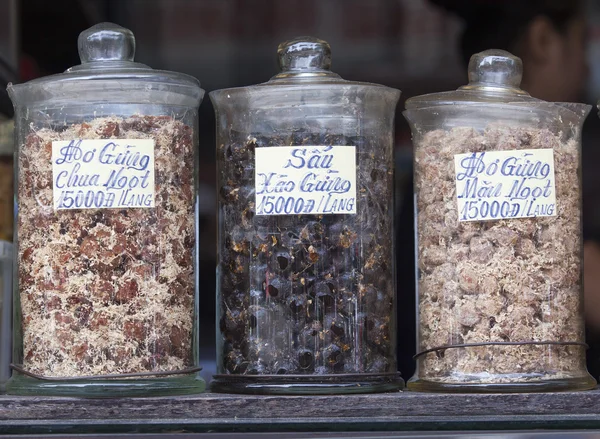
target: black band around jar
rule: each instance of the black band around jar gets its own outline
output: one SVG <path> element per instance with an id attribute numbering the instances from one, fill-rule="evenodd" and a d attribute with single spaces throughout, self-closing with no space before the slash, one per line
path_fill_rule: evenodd
<path id="1" fill-rule="evenodd" d="M 572 345 L 584 347 L 588 350 L 589 346 L 585 343 L 577 342 L 542 341 L 522 341 L 518 342 L 489 342 L 469 343 L 446 345 L 432 348 L 419 352 L 412 357 L 415 359 L 426 354 L 439 351 L 444 351 L 448 349 L 472 347 L 493 346 L 508 346 L 531 345 L 550 345 L 567 346 Z"/>

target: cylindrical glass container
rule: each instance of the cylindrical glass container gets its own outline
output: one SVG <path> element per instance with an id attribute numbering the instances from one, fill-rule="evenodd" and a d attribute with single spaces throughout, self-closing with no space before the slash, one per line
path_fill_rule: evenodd
<path id="1" fill-rule="evenodd" d="M 11 242 L 13 238 L 14 202 L 14 183 L 13 185 L 14 173 L 13 163 L 14 157 L 14 122 L 12 118 L 8 120 L 0 120 L 0 240 Z"/>
<path id="2" fill-rule="evenodd" d="M 546 391 L 588 389 L 595 386 L 595 381 L 587 372 L 585 362 L 584 323 L 582 312 L 580 137 L 582 124 L 590 109 L 588 105 L 551 103 L 535 99 L 519 88 L 522 72 L 521 60 L 507 52 L 492 50 L 473 55 L 469 65 L 469 84 L 455 91 L 415 97 L 407 101 L 405 114 L 413 131 L 417 240 L 418 339 L 417 370 L 408 385 L 410 389 L 433 391 Z"/>
<path id="3" fill-rule="evenodd" d="M 198 375 L 196 259 L 197 249 L 195 222 L 196 186 L 197 110 L 204 93 L 196 79 L 182 74 L 154 70 L 133 61 L 136 43 L 130 30 L 105 22 L 82 32 L 78 44 L 82 64 L 60 74 L 9 87 L 9 93 L 15 105 L 17 186 L 15 316 L 14 373 L 8 385 L 8 393 L 94 396 L 196 393 L 204 389 L 204 382 Z"/>
<path id="4" fill-rule="evenodd" d="M 12 338 L 12 305 L 13 253 L 12 249 L 14 205 L 13 168 L 14 138 L 14 123 L 12 119 L 0 120 L 0 392 L 5 392 L 6 383 L 10 377 L 10 369 Z"/>
<path id="5" fill-rule="evenodd" d="M 254 86 L 216 91 L 210 94 L 216 108 L 219 209 L 217 312 L 218 326 L 218 374 L 212 384 L 212 390 L 254 393 L 355 393 L 400 389 L 403 383 L 396 370 L 395 349 L 395 291 L 393 237 L 393 120 L 400 91 L 378 85 L 345 81 L 330 70 L 331 52 L 326 42 L 307 37 L 284 42 L 277 48 L 281 72 L 266 83 Z"/>
<path id="6" fill-rule="evenodd" d="M 11 375 L 10 363 L 12 356 L 12 302 L 13 280 L 13 245 L 11 242 L 0 240 L 0 392 L 5 392 L 6 388 L 6 384 Z"/>

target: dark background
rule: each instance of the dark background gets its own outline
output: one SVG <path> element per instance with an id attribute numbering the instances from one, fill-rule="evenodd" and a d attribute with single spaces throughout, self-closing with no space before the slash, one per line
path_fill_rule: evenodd
<path id="1" fill-rule="evenodd" d="M 334 70 L 346 79 L 374 82 L 401 89 L 403 97 L 398 107 L 396 123 L 397 178 L 397 211 L 401 213 L 411 170 L 412 151 L 408 126 L 401 115 L 405 98 L 425 93 L 453 89 L 466 83 L 466 70 L 458 53 L 458 39 L 462 24 L 460 20 L 422 0 L 23 0 L 0 0 L 0 54 L 5 62 L 0 63 L 0 77 L 4 82 L 28 80 L 38 76 L 61 72 L 78 63 L 77 40 L 79 32 L 98 22 L 111 21 L 131 29 L 136 36 L 137 48 L 136 60 L 154 68 L 178 71 L 197 77 L 207 92 L 220 88 L 249 85 L 266 81 L 277 72 L 275 52 L 279 42 L 301 35 L 312 35 L 327 40 L 332 48 Z M 214 113 L 207 95 L 200 108 L 200 203 L 201 207 L 200 266 L 201 353 L 204 377 L 208 380 L 214 371 L 215 309 L 215 179 Z M 413 233 L 410 219 L 398 232 L 399 261 L 398 302 L 401 310 L 398 325 L 401 354 L 399 364 L 405 378 L 409 378 L 413 367 L 410 357 L 415 350 L 414 333 L 415 308 L 411 244 Z M 596 196 L 600 173 L 596 170 L 600 160 L 600 139 L 594 134 L 600 124 L 594 109 L 585 129 L 590 132 L 583 147 L 584 207 L 584 229 L 600 230 L 592 213 L 600 204 L 600 194 Z M 600 96 L 600 5 L 590 1 L 588 8 L 590 76 L 586 101 L 592 105 Z M 0 113 L 11 117 L 11 104 L 0 91 Z M 595 369 L 598 358 L 595 349 L 591 354 L 592 373 L 597 377 L 600 371 Z M 506 0 L 519 7 L 520 1 Z"/>

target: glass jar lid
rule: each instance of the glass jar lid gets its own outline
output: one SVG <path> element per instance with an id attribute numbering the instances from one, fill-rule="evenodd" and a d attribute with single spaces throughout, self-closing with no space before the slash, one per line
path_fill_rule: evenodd
<path id="1" fill-rule="evenodd" d="M 42 100 L 55 99 L 99 100 L 108 101 L 116 95 L 104 93 L 113 89 L 120 90 L 121 98 L 117 101 L 144 103 L 154 103 L 151 98 L 156 98 L 156 92 L 149 96 L 143 92 L 136 96 L 137 91 L 161 91 L 177 95 L 187 93 L 192 100 L 197 100 L 198 106 L 203 93 L 198 80 L 188 75 L 169 71 L 155 70 L 146 65 L 134 61 L 136 45 L 134 35 L 130 30 L 112 23 L 100 23 L 82 32 L 78 39 L 78 48 L 81 64 L 68 69 L 63 73 L 40 78 L 18 85 L 9 84 L 9 92 L 18 104 L 25 105 Z M 172 102 L 167 94 L 165 102 L 160 99 L 158 103 L 189 105 L 189 100 L 182 100 L 181 96 L 171 96 Z"/>
<path id="2" fill-rule="evenodd" d="M 280 43 L 277 50 L 278 67 L 281 71 L 268 81 L 258 86 L 278 86 L 282 85 L 316 83 L 351 85 L 371 85 L 381 87 L 385 86 L 370 83 L 349 81 L 343 79 L 331 70 L 331 49 L 329 43 L 316 37 L 302 36 Z"/>
<path id="3" fill-rule="evenodd" d="M 433 106 L 476 103 L 518 103 L 522 104 L 545 103 L 545 101 L 534 98 L 520 88 L 523 71 L 523 67 L 521 59 L 506 51 L 493 49 L 474 54 L 470 59 L 468 70 L 469 83 L 453 91 L 428 94 L 414 97 L 407 100 L 406 109 L 416 109 Z"/>
<path id="4" fill-rule="evenodd" d="M 313 37 L 298 37 L 291 40 L 279 44 L 277 51 L 277 56 L 280 72 L 271 79 L 271 81 L 311 79 L 333 79 L 342 80 L 339 75 L 331 71 L 331 50 L 330 46 L 326 41 Z"/>

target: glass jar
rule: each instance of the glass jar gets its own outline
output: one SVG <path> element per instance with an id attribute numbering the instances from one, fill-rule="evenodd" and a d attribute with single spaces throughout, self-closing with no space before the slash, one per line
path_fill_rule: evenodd
<path id="1" fill-rule="evenodd" d="M 10 377 L 10 369 L 12 338 L 12 281 L 13 253 L 12 249 L 14 205 L 13 168 L 14 136 L 14 123 L 12 119 L 1 119 L 0 124 L 0 392 L 5 392 L 6 383 Z"/>
<path id="2" fill-rule="evenodd" d="M 0 240 L 5 241 L 12 242 L 13 237 L 14 203 L 14 187 L 13 183 L 14 173 L 13 163 L 14 151 L 14 123 L 13 119 L 8 119 L 4 120 L 0 120 Z"/>
<path id="3" fill-rule="evenodd" d="M 108 396 L 196 393 L 205 388 L 198 374 L 196 259 L 197 249 L 195 223 L 196 189 L 197 110 L 204 93 L 196 79 L 183 74 L 154 70 L 133 61 L 136 40 L 130 30 L 105 22 L 80 33 L 78 44 L 82 64 L 60 74 L 17 85 L 10 85 L 8 91 L 15 106 L 17 186 L 15 317 L 14 373 L 8 384 L 8 393 L 41 395 Z"/>
<path id="4" fill-rule="evenodd" d="M 6 392 L 6 384 L 11 374 L 10 364 L 12 356 L 12 303 L 13 281 L 13 243 L 0 240 L 0 392 Z"/>
<path id="5" fill-rule="evenodd" d="M 587 372 L 585 362 L 584 323 L 582 312 L 580 139 L 581 126 L 591 107 L 581 104 L 551 103 L 535 99 L 519 88 L 522 74 L 522 61 L 508 52 L 492 50 L 473 55 L 469 65 L 469 84 L 455 91 L 421 96 L 407 100 L 405 114 L 413 132 L 417 239 L 418 342 L 417 371 L 408 384 L 409 389 L 432 391 L 545 391 L 590 389 L 596 382 Z"/>
<path id="6" fill-rule="evenodd" d="M 217 305 L 217 374 L 212 384 L 212 390 L 255 393 L 359 393 L 400 389 L 403 383 L 396 370 L 395 347 L 395 290 L 393 236 L 393 120 L 400 91 L 378 85 L 345 81 L 330 70 L 331 55 L 328 43 L 307 36 L 282 43 L 277 50 L 281 72 L 261 85 L 210 92 L 217 116 L 217 151 L 219 206 Z"/>

